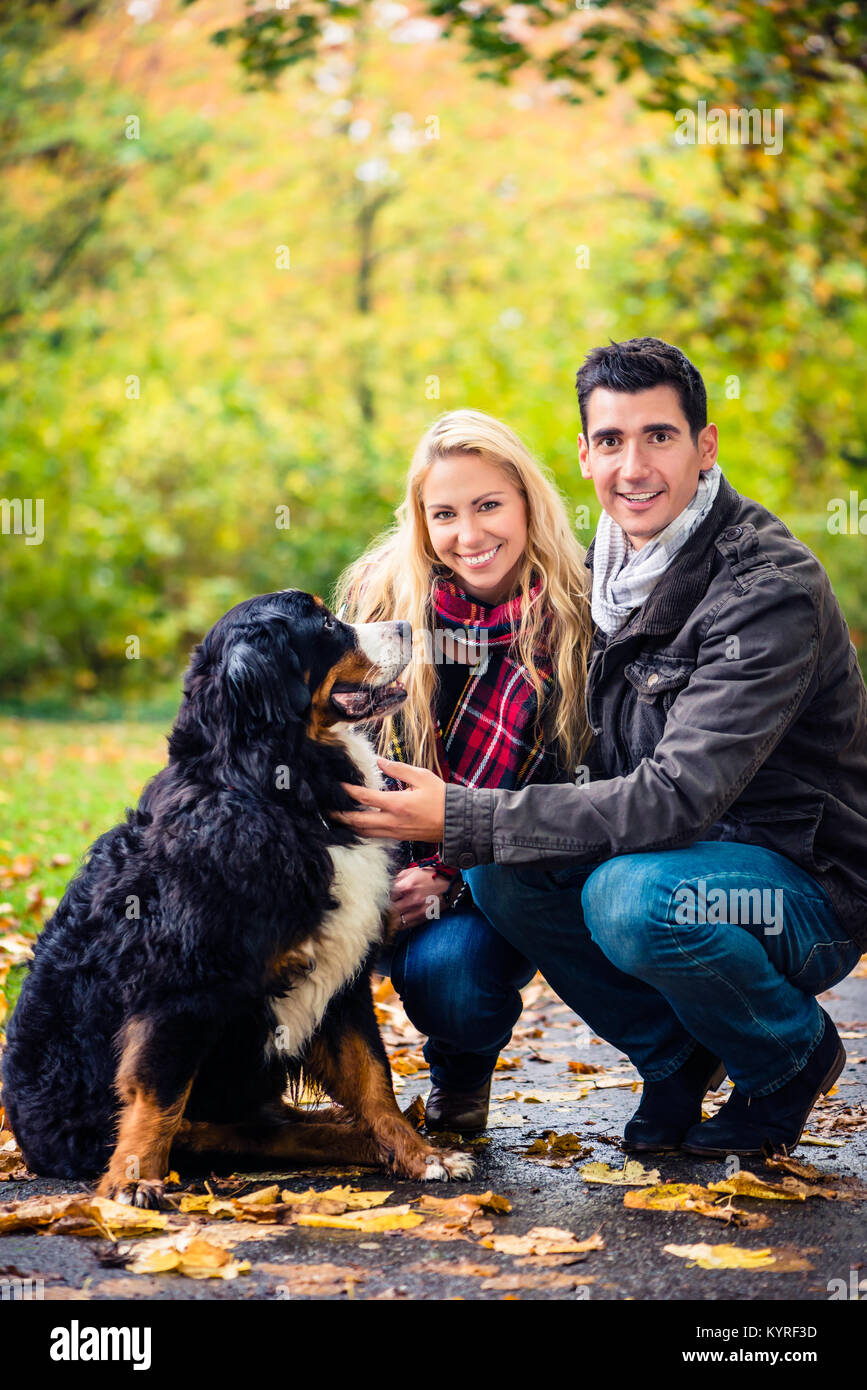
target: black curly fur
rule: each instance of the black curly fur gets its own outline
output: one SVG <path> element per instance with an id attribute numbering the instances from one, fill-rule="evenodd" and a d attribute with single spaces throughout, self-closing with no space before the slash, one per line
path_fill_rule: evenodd
<path id="1" fill-rule="evenodd" d="M 90 1177 L 104 1170 L 114 1144 L 119 1107 L 114 1082 L 124 1025 L 132 1018 L 146 1019 L 153 1043 L 148 1064 L 155 1093 L 169 1097 L 185 1067 L 199 1067 L 185 1116 L 220 1122 L 254 1116 L 299 1074 L 265 1047 L 275 1022 L 267 1001 L 275 983 L 268 966 L 313 932 L 332 901 L 330 845 L 358 843 L 356 835 L 327 814 L 354 805 L 339 783 L 359 783 L 363 776 L 341 748 L 308 737 L 311 694 L 355 641 L 353 630 L 337 621 L 326 631 L 322 603 L 298 591 L 283 591 L 242 602 L 222 618 L 193 652 L 180 711 L 169 740 L 169 764 L 151 780 L 124 822 L 99 837 L 37 941 L 32 966 L 10 1021 L 3 1059 L 3 1096 L 9 1120 L 29 1167 L 39 1174 L 68 1178 Z M 369 961 L 341 1004 L 384 1058 L 370 1003 Z M 341 1009 L 330 1008 L 322 1027 L 341 1028 Z M 282 789 L 275 771 L 288 767 L 291 786 Z"/>

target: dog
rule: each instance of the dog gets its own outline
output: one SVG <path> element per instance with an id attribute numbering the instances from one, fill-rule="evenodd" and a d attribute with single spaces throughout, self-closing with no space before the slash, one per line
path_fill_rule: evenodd
<path id="1" fill-rule="evenodd" d="M 425 1180 L 467 1177 L 473 1167 L 467 1156 L 428 1145 L 398 1108 L 372 1002 L 369 974 L 388 930 L 393 843 L 364 840 L 329 814 L 355 807 L 341 783 L 383 785 L 370 741 L 358 726 L 399 708 L 407 693 L 396 678 L 411 659 L 411 628 L 402 621 L 353 626 L 340 621 L 317 596 L 287 589 L 241 602 L 218 621 L 192 653 L 179 714 L 169 737 L 169 764 L 146 785 L 137 809 L 96 841 L 41 935 L 9 1025 L 3 1060 L 3 1096 L 9 1122 L 29 1167 L 38 1174 L 66 1179 L 100 1177 L 98 1194 L 138 1206 L 162 1206 L 170 1153 L 254 1156 L 265 1164 L 356 1163 L 385 1166 L 399 1177 Z M 337 1102 L 330 1109 L 305 1111 L 286 1100 L 303 1081 Z"/>

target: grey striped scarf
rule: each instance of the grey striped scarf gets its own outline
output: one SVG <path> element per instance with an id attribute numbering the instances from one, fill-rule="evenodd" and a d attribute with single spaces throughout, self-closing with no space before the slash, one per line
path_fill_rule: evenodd
<path id="1" fill-rule="evenodd" d="M 622 528 L 604 510 L 597 527 L 593 555 L 592 615 L 597 626 L 610 635 L 619 631 L 635 608 L 642 605 L 681 547 L 709 512 L 716 497 L 722 473 L 718 462 L 713 468 L 701 473 L 695 496 L 668 526 L 639 550 L 634 550 Z"/>

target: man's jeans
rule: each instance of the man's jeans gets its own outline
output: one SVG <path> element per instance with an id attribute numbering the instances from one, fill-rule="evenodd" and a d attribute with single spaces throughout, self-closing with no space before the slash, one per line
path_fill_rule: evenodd
<path id="1" fill-rule="evenodd" d="M 722 1060 L 733 1082 L 745 1095 L 760 1096 L 777 1090 L 803 1067 L 824 1032 L 824 1018 L 814 998 L 853 970 L 860 954 L 819 883 L 789 860 L 769 850 L 740 843 L 710 841 L 675 850 L 619 856 L 600 864 L 550 871 L 534 866 L 483 865 L 463 872 L 477 904 L 514 950 L 532 959 L 555 991 L 596 1033 L 626 1053 L 647 1081 L 662 1080 L 686 1062 L 697 1040 Z"/>
<path id="2" fill-rule="evenodd" d="M 476 1089 L 487 1081 L 522 1009 L 520 990 L 535 975 L 535 966 L 506 941 L 479 910 L 461 908 L 401 933 L 389 952 L 382 953 L 375 968 L 390 975 L 412 1023 L 429 1037 L 423 1049 L 434 1085 L 461 1091 Z"/>

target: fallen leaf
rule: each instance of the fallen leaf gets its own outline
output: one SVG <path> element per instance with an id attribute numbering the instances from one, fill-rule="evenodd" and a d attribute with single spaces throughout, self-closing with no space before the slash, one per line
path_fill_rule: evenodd
<path id="1" fill-rule="evenodd" d="M 402 1112 L 404 1116 L 415 1129 L 419 1130 L 424 1126 L 426 1111 L 425 1103 L 421 1095 L 416 1095 L 412 1102 Z"/>
<path id="2" fill-rule="evenodd" d="M 770 1159 L 765 1159 L 765 1167 L 772 1171 L 780 1171 L 806 1181 L 823 1181 L 827 1175 L 822 1170 L 815 1166 L 789 1156 L 779 1155 Z"/>
<path id="3" fill-rule="evenodd" d="M 33 953 L 34 938 L 20 933 L 10 933 L 0 937 L 0 958 L 6 964 L 14 966 L 22 964 L 29 960 Z"/>
<path id="4" fill-rule="evenodd" d="M 82 1194 L 59 1196 L 41 1196 L 0 1205 L 0 1235 L 36 1228 L 46 1228 L 52 1233 L 64 1233 L 85 1236 L 102 1236 L 113 1240 L 116 1233 L 128 1234 L 164 1229 L 169 1217 L 164 1213 L 133 1207 L 108 1199 Z"/>
<path id="5" fill-rule="evenodd" d="M 455 1278 L 480 1277 L 492 1277 L 499 1272 L 499 1266 L 491 1264 L 480 1264 L 470 1261 L 429 1260 L 403 1266 L 401 1272 L 424 1275 L 439 1275 Z"/>
<path id="6" fill-rule="evenodd" d="M 420 1054 L 393 1055 L 390 1059 L 391 1071 L 401 1076 L 410 1076 L 428 1070 L 428 1064 Z"/>
<path id="7" fill-rule="evenodd" d="M 495 1235 L 481 1241 L 483 1246 L 504 1254 L 527 1255 L 544 1255 L 561 1254 L 578 1255 L 593 1250 L 605 1249 L 604 1241 L 598 1232 L 580 1242 L 571 1231 L 550 1227 L 533 1227 L 525 1236 L 505 1235 Z"/>
<path id="8" fill-rule="evenodd" d="M 639 1078 L 606 1078 L 601 1079 L 595 1079 L 590 1082 L 591 1089 L 601 1090 L 618 1088 L 629 1089 L 634 1092 L 638 1090 L 642 1084 Z"/>
<path id="9" fill-rule="evenodd" d="M 578 1171 L 584 1182 L 634 1186 L 640 1187 L 660 1184 L 660 1173 L 657 1169 L 647 1170 L 636 1160 L 627 1160 L 622 1169 L 615 1169 L 602 1162 L 594 1162 L 586 1165 Z"/>
<path id="10" fill-rule="evenodd" d="M 463 1193 L 453 1198 L 444 1198 L 425 1193 L 419 1198 L 417 1206 L 420 1211 L 429 1212 L 442 1217 L 454 1219 L 462 1223 L 472 1218 L 480 1210 L 488 1210 L 503 1214 L 511 1212 L 511 1204 L 508 1199 L 489 1190 L 481 1194 Z"/>
<path id="11" fill-rule="evenodd" d="M 546 1132 L 542 1137 L 535 1140 L 524 1152 L 524 1156 L 533 1157 L 560 1157 L 568 1155 L 574 1155 L 580 1158 L 588 1155 L 593 1150 L 581 1141 L 578 1135 L 570 1132 L 559 1135 L 554 1130 Z"/>
<path id="12" fill-rule="evenodd" d="M 728 1178 L 709 1184 L 709 1190 L 713 1192 L 745 1197 L 749 1197 L 772 1200 L 792 1200 L 801 1201 L 805 1200 L 805 1190 L 792 1192 L 783 1190 L 781 1186 L 766 1183 L 761 1178 L 746 1170 L 740 1170 Z"/>
<path id="13" fill-rule="evenodd" d="M 249 1272 L 251 1264 L 247 1261 L 235 1262 L 224 1248 L 214 1245 L 202 1237 L 195 1237 L 184 1245 L 176 1244 L 163 1246 L 143 1253 L 134 1261 L 125 1267 L 133 1274 L 148 1274 L 175 1272 L 196 1279 L 212 1278 L 233 1279 L 240 1274 Z"/>
<path id="14" fill-rule="evenodd" d="M 567 1065 L 569 1071 L 582 1075 L 589 1074 L 596 1074 L 604 1071 L 604 1067 L 597 1064 L 592 1064 L 581 1061 L 569 1060 Z"/>
<path id="15" fill-rule="evenodd" d="M 494 1231 L 494 1223 L 482 1213 L 481 1209 L 477 1209 L 469 1220 L 461 1220 L 454 1216 L 437 1219 L 430 1215 L 426 1216 L 423 1224 L 411 1232 L 414 1237 L 430 1241 L 451 1241 L 460 1240 L 471 1241 L 491 1235 Z"/>
<path id="16" fill-rule="evenodd" d="M 663 1247 L 665 1252 L 690 1261 L 705 1269 L 774 1269 L 778 1272 L 794 1272 L 800 1270 L 810 1270 L 813 1266 L 801 1254 L 785 1249 L 766 1248 L 759 1250 L 741 1248 L 731 1245 L 696 1244 L 683 1246 L 667 1245 Z"/>
<path id="17" fill-rule="evenodd" d="M 239 1206 L 245 1207 L 272 1204 L 277 1201 L 280 1190 L 278 1185 L 274 1184 L 235 1199 Z"/>
<path id="18" fill-rule="evenodd" d="M 729 1204 L 721 1204 L 710 1190 L 696 1184 L 670 1183 L 643 1189 L 627 1191 L 624 1195 L 624 1207 L 631 1209 L 671 1211 L 683 1211 L 738 1225 L 759 1229 L 771 1223 L 767 1216 L 740 1211 Z"/>
<path id="19" fill-rule="evenodd" d="M 410 1211 L 408 1205 L 404 1205 L 377 1211 L 340 1215 L 329 1215 L 312 1212 L 302 1212 L 295 1218 L 294 1225 L 342 1229 L 369 1232 L 408 1229 L 421 1225 L 425 1220 L 421 1214 Z"/>
<path id="20" fill-rule="evenodd" d="M 499 1290 L 504 1291 L 544 1289 L 571 1289 L 580 1285 L 593 1284 L 596 1277 L 577 1273 L 571 1274 L 544 1273 L 534 1274 L 520 1274 L 516 1272 L 499 1275 L 483 1281 L 480 1287 L 484 1290 Z"/>
<path id="21" fill-rule="evenodd" d="M 830 1200 L 867 1200 L 867 1186 L 858 1179 L 824 1175 L 821 1185 L 814 1179 L 806 1182 L 791 1174 L 786 1175 L 779 1184 L 767 1184 L 759 1177 L 742 1169 L 731 1178 L 710 1184 L 710 1190 L 717 1192 L 725 1192 L 741 1196 L 768 1199 L 803 1201 L 815 1197 Z"/>

